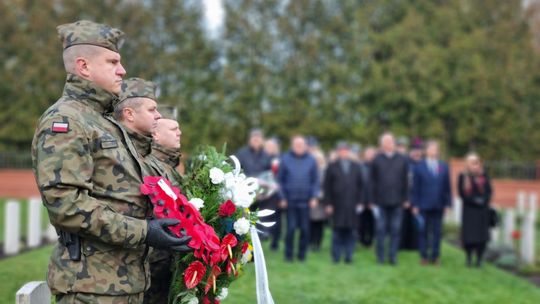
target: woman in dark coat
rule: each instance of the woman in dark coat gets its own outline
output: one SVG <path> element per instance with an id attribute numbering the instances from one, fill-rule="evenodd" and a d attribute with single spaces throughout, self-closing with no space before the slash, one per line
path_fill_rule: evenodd
<path id="1" fill-rule="evenodd" d="M 490 204 L 492 193 L 492 187 L 488 176 L 484 171 L 478 155 L 471 153 L 466 156 L 466 170 L 458 176 L 458 188 L 459 194 L 463 203 L 462 226 L 462 242 L 466 252 L 467 258 L 467 265 L 471 267 L 474 252 L 476 256 L 476 266 L 480 268 L 485 249 L 490 237 Z"/>

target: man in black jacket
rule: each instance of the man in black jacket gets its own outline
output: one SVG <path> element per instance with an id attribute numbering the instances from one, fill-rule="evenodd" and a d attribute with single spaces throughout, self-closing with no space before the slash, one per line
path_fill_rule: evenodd
<path id="1" fill-rule="evenodd" d="M 380 138 L 381 152 L 374 160 L 371 167 L 371 199 L 370 208 L 375 209 L 376 219 L 376 252 L 378 261 L 381 265 L 385 262 L 385 237 L 389 232 L 390 236 L 389 261 L 393 265 L 397 264 L 396 257 L 399 244 L 401 225 L 403 214 L 403 208 L 408 208 L 410 205 L 408 201 L 408 161 L 404 156 L 396 152 L 394 136 L 390 133 L 384 133 Z"/>
<path id="2" fill-rule="evenodd" d="M 241 164 L 243 170 L 245 174 L 249 177 L 256 177 L 265 171 L 269 171 L 271 168 L 271 160 L 264 150 L 264 135 L 261 129 L 252 129 L 249 135 L 249 140 L 248 145 L 240 149 L 236 154 Z"/>

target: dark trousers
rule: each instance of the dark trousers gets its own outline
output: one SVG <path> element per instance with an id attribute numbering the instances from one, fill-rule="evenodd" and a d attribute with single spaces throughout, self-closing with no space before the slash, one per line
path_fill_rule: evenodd
<path id="1" fill-rule="evenodd" d="M 385 259 L 385 243 L 386 235 L 390 234 L 390 240 L 389 257 L 391 263 L 395 263 L 399 244 L 403 213 L 403 209 L 401 205 L 394 207 L 379 207 L 378 217 L 376 219 L 376 254 L 379 263 L 384 263 Z"/>
<path id="2" fill-rule="evenodd" d="M 281 209 L 277 208 L 275 210 L 275 214 L 270 217 L 268 217 L 268 221 L 274 221 L 275 225 L 270 228 L 270 232 L 272 240 L 271 241 L 271 248 L 274 249 L 278 249 L 281 236 L 281 232 L 282 218 Z"/>
<path id="3" fill-rule="evenodd" d="M 339 262 L 341 259 L 342 253 L 344 253 L 346 263 L 347 262 L 351 262 L 355 244 L 354 229 L 352 228 L 333 228 L 332 245 L 332 257 L 334 262 Z"/>
<path id="4" fill-rule="evenodd" d="M 324 222 L 323 220 L 319 220 L 315 221 L 311 220 L 310 223 L 310 246 L 311 244 L 313 250 L 319 250 L 321 246 L 323 237 Z"/>
<path id="5" fill-rule="evenodd" d="M 285 244 L 285 256 L 287 260 L 293 260 L 294 242 L 294 238 L 296 230 L 299 229 L 300 231 L 300 237 L 298 251 L 298 260 L 305 260 L 309 239 L 309 209 L 307 206 L 307 202 L 302 202 L 302 204 L 292 204 L 288 206 L 287 213 L 287 230 Z M 302 205 L 304 206 L 297 206 Z"/>
<path id="6" fill-rule="evenodd" d="M 473 253 L 476 254 L 476 261 L 475 265 L 478 267 L 481 267 L 483 260 L 483 256 L 486 248 L 486 244 L 487 243 L 484 242 L 480 243 L 465 243 L 464 246 L 466 252 L 467 260 L 467 266 L 471 266 L 473 262 Z"/>
<path id="7" fill-rule="evenodd" d="M 419 248 L 421 257 L 426 260 L 435 261 L 439 258 L 440 254 L 441 234 L 442 230 L 443 212 L 442 210 L 422 210 L 420 213 L 424 220 L 424 229 L 419 234 Z"/>

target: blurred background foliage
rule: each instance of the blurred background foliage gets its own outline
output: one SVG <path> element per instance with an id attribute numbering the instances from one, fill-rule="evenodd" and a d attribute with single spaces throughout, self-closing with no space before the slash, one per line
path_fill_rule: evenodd
<path id="1" fill-rule="evenodd" d="M 29 151 L 35 125 L 40 114 L 60 97 L 65 77 L 61 57 L 61 48 L 55 26 L 83 18 L 109 24 L 126 32 L 126 43 L 120 52 L 129 76 L 146 78 L 157 82 L 160 87 L 159 103 L 178 106 L 184 146 L 187 151 L 202 143 L 220 146 L 226 142 L 232 151 L 244 143 L 249 129 L 259 127 L 284 140 L 297 133 L 313 135 L 327 148 L 340 139 L 363 143 L 375 143 L 381 131 L 390 130 L 399 135 L 440 138 L 446 147 L 448 155 L 461 156 L 473 148 L 488 159 L 535 160 L 540 154 L 540 59 L 537 46 L 540 11 L 535 3 L 524 8 L 521 0 L 361 0 L 340 1 L 326 0 L 222 0 L 226 16 L 220 32 L 210 36 L 205 27 L 202 1 L 153 0 L 95 1 L 69 0 L 2 0 L 0 6 L 0 152 Z"/>

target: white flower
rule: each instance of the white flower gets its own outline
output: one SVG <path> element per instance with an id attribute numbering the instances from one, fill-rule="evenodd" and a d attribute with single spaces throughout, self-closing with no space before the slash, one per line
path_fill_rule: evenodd
<path id="1" fill-rule="evenodd" d="M 243 208 L 248 208 L 252 204 L 256 197 L 258 188 L 258 184 L 257 179 L 253 178 L 248 178 L 237 182 L 232 189 L 233 196 L 233 200 L 236 206 Z"/>
<path id="2" fill-rule="evenodd" d="M 228 288 L 222 288 L 218 296 L 217 297 L 218 300 L 221 301 L 225 300 L 227 298 L 228 294 Z"/>
<path id="3" fill-rule="evenodd" d="M 249 232 L 250 226 L 250 221 L 245 218 L 240 218 L 234 223 L 233 227 L 235 231 L 238 235 L 243 235 Z"/>
<path id="4" fill-rule="evenodd" d="M 236 183 L 236 178 L 232 172 L 229 172 L 224 175 L 225 187 L 229 189 L 233 187 Z"/>
<path id="5" fill-rule="evenodd" d="M 241 264 L 244 265 L 248 263 L 251 259 L 252 258 L 252 254 L 250 250 L 248 248 L 245 253 L 242 256 L 240 260 Z"/>
<path id="6" fill-rule="evenodd" d="M 220 169 L 216 167 L 212 167 L 209 172 L 209 176 L 211 180 L 212 183 L 217 185 L 223 182 L 225 178 L 225 176 L 224 172 Z"/>
<path id="7" fill-rule="evenodd" d="M 198 210 L 200 210 L 203 206 L 204 208 L 204 201 L 202 199 L 198 198 L 193 198 L 188 202 L 190 203 Z"/>

